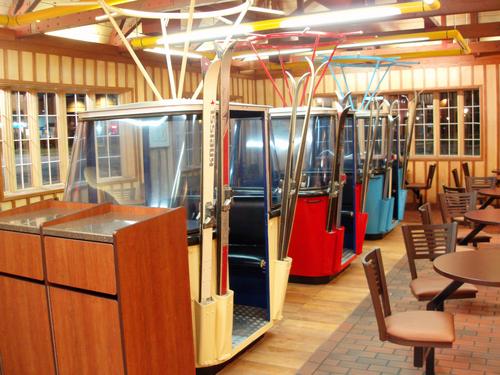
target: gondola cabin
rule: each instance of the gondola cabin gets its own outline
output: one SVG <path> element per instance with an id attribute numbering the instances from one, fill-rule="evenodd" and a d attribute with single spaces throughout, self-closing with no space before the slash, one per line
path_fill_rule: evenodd
<path id="1" fill-rule="evenodd" d="M 335 161 L 344 167 L 344 157 L 352 159 L 352 141 L 348 148 L 348 155 L 340 154 L 336 156 L 337 148 L 336 131 L 339 124 L 338 113 L 334 108 L 312 107 L 307 136 L 303 170 L 292 233 L 289 254 L 294 259 L 291 271 L 291 281 L 314 283 L 327 282 L 347 266 L 355 257 L 355 244 L 345 238 L 345 228 L 341 209 L 345 198 L 348 205 L 353 206 L 352 199 L 356 196 L 356 192 L 350 192 L 344 197 L 345 185 L 345 174 L 341 172 L 339 180 L 332 184 L 332 168 Z M 283 178 L 288 147 L 291 112 L 290 108 L 271 109 L 271 145 L 276 151 L 278 157 L 279 169 Z M 300 137 L 306 110 L 305 106 L 297 110 L 297 123 L 296 138 Z M 338 199 L 336 211 L 332 213 L 334 223 L 331 229 L 327 229 L 327 224 L 331 199 Z M 343 143 L 352 136 L 352 128 L 341 138 Z M 350 178 L 347 187 L 351 189 L 356 188 Z M 295 149 L 295 155 L 298 150 L 298 140 Z"/>
<path id="2" fill-rule="evenodd" d="M 193 321 L 196 345 L 196 362 L 198 367 L 211 366 L 228 360 L 267 331 L 281 316 L 291 259 L 277 259 L 277 236 L 279 212 L 272 209 L 271 178 L 278 176 L 271 169 L 268 124 L 268 107 L 242 104 L 230 104 L 230 184 L 233 192 L 229 218 L 229 293 L 218 296 L 216 283 L 217 263 L 216 244 L 213 240 L 213 266 L 203 270 L 200 258 L 200 203 L 202 148 L 202 101 L 183 100 L 132 104 L 84 113 L 74 146 L 65 200 L 94 203 L 109 202 L 116 204 L 158 207 L 184 207 L 187 213 L 187 236 Z M 203 272 L 213 272 L 212 283 L 213 305 L 208 307 L 199 303 L 200 280 Z M 280 198 L 275 194 L 274 202 Z"/>

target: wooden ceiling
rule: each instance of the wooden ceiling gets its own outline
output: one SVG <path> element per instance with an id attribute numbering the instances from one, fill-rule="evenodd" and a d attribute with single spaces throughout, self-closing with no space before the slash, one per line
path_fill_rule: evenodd
<path id="1" fill-rule="evenodd" d="M 475 56 L 500 56 L 500 0 L 441 0 L 441 9 L 424 13 L 403 14 L 388 21 L 365 24 L 354 24 L 323 28 L 328 31 L 348 31 L 363 30 L 364 34 L 382 36 L 429 31 L 435 31 L 457 28 L 471 44 Z M 95 17 L 103 14 L 101 10 L 93 10 L 52 18 L 31 24 L 12 27 L 8 30 L 0 30 L 0 36 L 21 40 L 40 39 L 40 34 L 53 31 L 85 26 L 82 32 L 99 34 L 95 41 L 121 47 L 116 34 L 108 22 L 96 22 Z M 255 6 L 272 8 L 284 11 L 287 15 L 291 15 L 399 2 L 406 1 L 386 0 L 256 0 Z M 53 6 L 54 1 L 31 0 L 0 0 L 0 10 L 2 14 L 19 15 Z M 181 10 L 186 11 L 190 0 L 138 0 L 123 5 L 123 7 L 148 11 Z M 160 35 L 159 21 L 120 18 L 119 23 L 126 36 Z M 207 11 L 238 5 L 237 1 L 196 0 L 197 11 Z M 248 12 L 244 21 L 254 21 L 278 16 L 262 13 Z M 182 31 L 185 27 L 184 23 L 172 21 L 169 25 L 169 32 Z M 193 29 L 211 26 L 218 21 L 194 22 Z M 71 0 L 56 0 L 56 3 L 66 3 Z"/>

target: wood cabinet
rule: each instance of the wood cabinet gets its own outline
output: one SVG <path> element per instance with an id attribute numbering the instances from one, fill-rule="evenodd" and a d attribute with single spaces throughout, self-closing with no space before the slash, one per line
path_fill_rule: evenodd
<path id="1" fill-rule="evenodd" d="M 23 215 L 39 227 L 22 233 L 13 223 L 20 220 L 18 211 L 0 213 L 0 244 L 9 249 L 0 251 L 0 357 L 3 375 L 33 374 L 88 375 L 129 374 L 187 374 L 195 372 L 193 335 L 192 330 L 185 214 L 183 209 L 160 209 L 137 207 L 114 206 L 110 204 L 78 206 L 57 215 L 48 215 L 41 202 L 38 207 L 27 208 Z M 52 202 L 50 210 L 54 211 L 71 203 Z M 11 239 L 15 237 L 17 241 L 11 246 Z"/>
<path id="2" fill-rule="evenodd" d="M 44 201 L 31 205 L 0 213 L 0 375 L 26 375 L 55 374 L 54 344 L 51 332 L 49 309 L 44 273 L 42 245 L 40 233 L 40 227 L 45 221 L 71 214 L 91 206 L 90 205 L 67 203 L 51 201 Z"/>

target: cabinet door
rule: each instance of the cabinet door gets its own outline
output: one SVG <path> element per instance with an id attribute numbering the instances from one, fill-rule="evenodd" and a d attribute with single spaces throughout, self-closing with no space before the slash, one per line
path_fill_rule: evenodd
<path id="1" fill-rule="evenodd" d="M 4 375 L 27 375 L 54 374 L 54 360 L 49 319 L 48 307 L 45 286 L 27 281 L 0 276 L 0 373 Z"/>
<path id="2" fill-rule="evenodd" d="M 57 364 L 60 375 L 101 375 L 123 374 L 124 370 L 118 310 L 118 304 L 116 300 L 109 299 L 53 287 L 49 288 L 57 356 Z"/>

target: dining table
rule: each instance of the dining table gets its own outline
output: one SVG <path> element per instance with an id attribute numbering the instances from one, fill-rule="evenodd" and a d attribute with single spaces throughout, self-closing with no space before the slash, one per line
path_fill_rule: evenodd
<path id="1" fill-rule="evenodd" d="M 461 286 L 465 283 L 476 285 L 495 287 L 500 287 L 500 244 L 498 249 L 491 249 L 475 250 L 459 252 L 453 252 L 437 257 L 433 262 L 433 268 L 440 275 L 450 279 L 450 284 L 427 304 L 427 310 L 444 310 L 444 303 L 448 297 Z"/>
<path id="2" fill-rule="evenodd" d="M 500 187 L 495 187 L 493 188 L 488 188 L 479 190 L 478 193 L 479 195 L 487 197 L 487 198 L 480 207 L 480 209 L 483 209 L 487 207 L 493 203 L 495 199 L 500 199 Z"/>
<path id="3" fill-rule="evenodd" d="M 471 242 L 476 235 L 488 225 L 500 225 L 500 209 L 480 209 L 468 211 L 464 214 L 464 218 L 469 221 L 475 224 L 474 228 L 463 238 L 457 243 L 460 245 L 466 245 Z"/>

